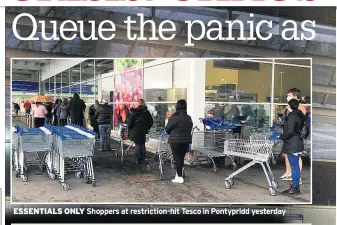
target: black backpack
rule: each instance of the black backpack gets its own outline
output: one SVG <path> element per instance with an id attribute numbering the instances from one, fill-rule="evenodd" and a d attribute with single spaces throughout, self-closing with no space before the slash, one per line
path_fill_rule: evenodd
<path id="1" fill-rule="evenodd" d="M 310 133 L 310 122 L 307 118 L 304 123 L 303 127 L 301 131 L 301 138 L 303 139 L 307 139 L 309 137 Z"/>

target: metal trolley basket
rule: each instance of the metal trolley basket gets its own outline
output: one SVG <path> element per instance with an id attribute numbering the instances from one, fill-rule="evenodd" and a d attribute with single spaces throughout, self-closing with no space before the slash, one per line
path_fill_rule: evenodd
<path id="1" fill-rule="evenodd" d="M 270 128 L 258 129 L 250 128 L 251 131 L 249 139 L 252 140 L 269 140 L 273 141 L 273 146 L 271 150 L 270 151 L 270 155 L 269 160 L 268 162 L 274 165 L 276 164 L 276 160 L 274 155 L 274 151 L 282 146 L 281 142 L 278 137 L 281 132 L 274 130 L 276 129 Z"/>
<path id="2" fill-rule="evenodd" d="M 91 183 L 95 188 L 96 182 L 94 174 L 92 159 L 94 153 L 95 137 L 93 136 L 92 138 L 84 137 L 75 132 L 63 130 L 58 133 L 56 132 L 54 135 L 54 148 L 52 154 L 48 155 L 47 160 L 48 168 L 48 176 L 52 179 L 58 178 L 61 184 L 63 190 L 67 190 L 71 187 L 69 185 L 65 180 L 65 172 L 75 172 L 75 178 L 81 178 L 82 174 L 87 183 Z"/>
<path id="3" fill-rule="evenodd" d="M 220 157 L 227 157 L 231 160 L 234 171 L 236 168 L 236 164 L 233 158 L 229 155 L 224 154 L 224 144 L 225 140 L 236 139 L 237 135 L 233 134 L 232 130 L 228 129 L 229 130 L 207 131 L 197 131 L 193 132 L 191 150 L 199 152 L 204 155 L 197 157 L 197 162 L 201 162 L 206 156 L 206 160 L 212 163 L 214 172 L 217 172 L 217 167 L 214 159 Z"/>
<path id="4" fill-rule="evenodd" d="M 270 195 L 275 196 L 276 194 L 276 188 L 278 188 L 278 184 L 275 180 L 268 162 L 270 156 L 270 152 L 275 142 L 268 140 L 248 140 L 234 139 L 225 141 L 224 148 L 224 154 L 234 156 L 246 158 L 253 160 L 241 168 L 229 175 L 225 180 L 225 188 L 229 190 L 234 183 L 233 178 L 240 173 L 251 167 L 257 163 L 261 165 L 263 169 L 268 182 L 269 192 Z"/>
<path id="5" fill-rule="evenodd" d="M 12 166 L 13 170 L 14 170 L 18 171 L 19 169 L 18 158 L 18 154 L 19 140 L 17 131 L 15 127 L 13 127 L 12 130 L 12 148 Z"/>
<path id="6" fill-rule="evenodd" d="M 16 155 L 17 163 L 14 168 L 17 168 L 16 175 L 17 177 L 21 177 L 23 181 L 27 182 L 28 178 L 27 173 L 28 171 L 27 166 L 36 165 L 40 166 L 41 172 L 42 172 L 45 165 L 46 156 L 52 149 L 52 134 L 47 134 L 42 131 L 37 133 L 37 128 L 28 128 L 30 129 L 21 130 L 18 135 L 18 158 Z M 31 131 L 36 130 L 33 132 Z"/>
<path id="7" fill-rule="evenodd" d="M 170 145 L 168 142 L 169 135 L 163 133 L 156 137 L 156 139 L 158 139 L 156 150 L 156 152 L 150 160 L 147 166 L 147 169 L 150 170 L 152 166 L 158 165 L 159 170 L 160 174 L 160 179 L 163 180 L 164 176 L 164 172 L 163 168 L 164 162 L 169 161 L 170 161 L 171 166 L 172 170 L 174 168 L 174 164 L 173 157 Z M 185 176 L 184 169 L 183 171 L 183 177 Z M 158 162 L 156 162 L 156 158 L 158 157 Z"/>
<path id="8" fill-rule="evenodd" d="M 119 125 L 118 136 L 119 140 L 117 141 L 119 142 L 118 145 L 119 145 L 116 151 L 116 157 L 120 156 L 122 162 L 124 162 L 124 157 L 126 157 L 128 156 L 135 145 L 136 144 L 129 139 L 129 131 L 126 124 L 121 124 Z M 146 135 L 146 142 L 148 142 L 150 138 L 151 135 L 152 137 L 152 133 L 150 133 Z M 130 141 L 132 143 L 127 147 L 125 149 L 125 143 L 126 141 Z"/>

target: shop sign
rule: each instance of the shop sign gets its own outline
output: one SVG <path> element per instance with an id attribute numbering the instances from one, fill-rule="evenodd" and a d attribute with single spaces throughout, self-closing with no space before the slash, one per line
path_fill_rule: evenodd
<path id="1" fill-rule="evenodd" d="M 12 83 L 12 91 L 21 92 L 39 92 L 39 84 L 38 82 L 24 81 L 17 81 L 13 80 Z"/>
<path id="2" fill-rule="evenodd" d="M 145 95 L 147 103 L 148 102 L 156 102 L 167 101 L 167 90 L 165 89 L 147 89 L 149 90 L 145 90 Z"/>

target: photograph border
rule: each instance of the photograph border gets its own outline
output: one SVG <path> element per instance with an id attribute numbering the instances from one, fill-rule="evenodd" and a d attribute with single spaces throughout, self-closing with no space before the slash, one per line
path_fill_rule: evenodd
<path id="1" fill-rule="evenodd" d="M 312 178 L 313 170 L 313 162 L 314 160 L 311 154 L 310 161 L 310 202 L 255 202 L 257 203 L 249 202 L 217 202 L 213 203 L 197 202 L 129 202 L 59 202 L 13 202 L 12 183 L 13 185 L 12 152 L 12 131 L 10 131 L 10 169 L 10 202 L 13 206 L 25 204 L 26 205 L 39 205 L 43 204 L 48 205 L 74 205 L 78 204 L 83 205 L 160 205 L 165 206 L 169 205 L 176 206 L 206 206 L 241 205 L 247 205 L 247 207 L 254 205 L 280 205 L 284 206 L 291 205 L 313 205 L 313 176 Z M 12 77 L 13 79 L 12 70 L 13 60 L 40 60 L 44 59 L 57 60 L 69 60 L 73 59 L 94 60 L 100 60 L 133 59 L 151 59 L 155 60 L 162 59 L 166 59 L 165 63 L 181 60 L 209 60 L 216 59 L 231 60 L 255 62 L 277 65 L 291 66 L 295 67 L 310 68 L 310 99 L 311 115 L 312 113 L 312 98 L 313 92 L 312 90 L 313 58 L 303 57 L 264 57 L 242 58 L 238 57 L 234 58 L 220 57 L 186 58 L 167 58 L 121 57 L 80 57 L 44 58 L 39 57 L 35 58 L 10 58 L 11 61 L 10 66 L 10 84 L 12 84 Z M 310 60 L 310 66 L 274 62 L 276 60 Z M 10 130 L 13 126 L 12 115 L 12 106 L 10 109 Z M 156 64 L 158 65 L 144 67 L 144 63 L 142 67 L 134 70 L 136 70 L 148 68 L 163 64 L 163 63 Z M 272 83 L 274 80 L 274 72 L 275 66 L 272 66 Z M 12 87 L 10 90 L 10 103 L 12 103 Z M 123 72 L 117 74 L 113 72 L 113 76 L 117 76 L 123 74 Z M 271 103 L 253 103 L 256 104 L 268 104 L 273 105 L 272 101 Z M 311 152 L 312 154 L 312 139 L 310 142 Z M 263 61 L 263 59 L 272 59 L 272 61 Z M 310 129 L 310 135 L 312 138 L 312 129 Z M 282 106 L 287 104 L 278 104 Z M 311 119 L 311 128 L 313 123 Z M 93 81 L 91 79 L 86 81 Z M 271 90 L 272 94 L 273 90 Z"/>

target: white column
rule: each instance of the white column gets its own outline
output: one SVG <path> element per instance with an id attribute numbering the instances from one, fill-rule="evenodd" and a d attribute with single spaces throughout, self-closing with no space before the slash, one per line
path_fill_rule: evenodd
<path id="1" fill-rule="evenodd" d="M 186 66 L 189 66 L 189 77 L 187 93 L 188 113 L 192 118 L 193 122 L 193 126 L 198 126 L 199 130 L 203 130 L 203 125 L 200 123 L 199 118 L 204 118 L 205 111 L 205 85 L 206 63 L 206 59 L 189 59 Z"/>

